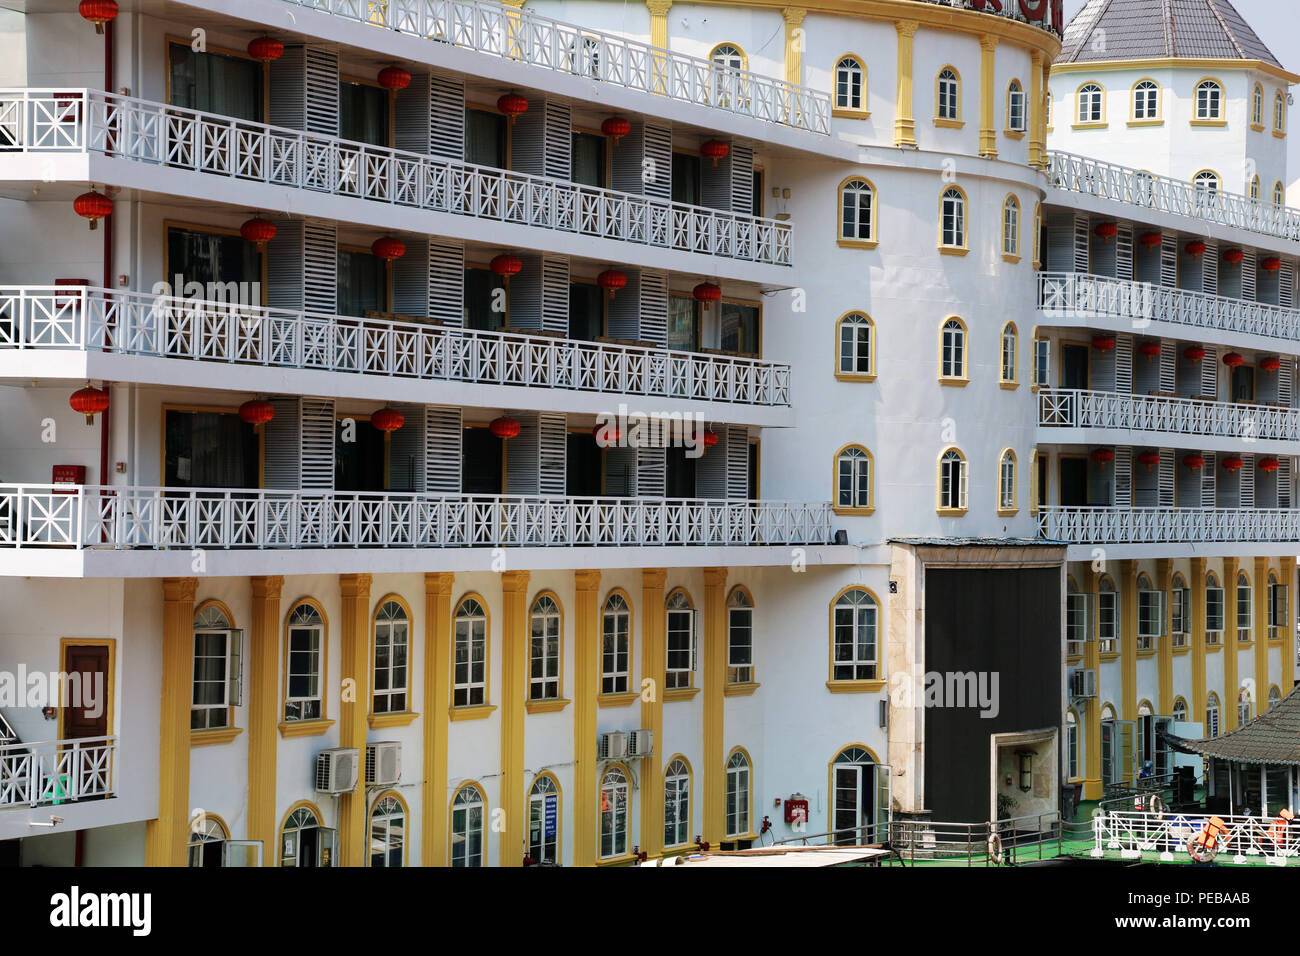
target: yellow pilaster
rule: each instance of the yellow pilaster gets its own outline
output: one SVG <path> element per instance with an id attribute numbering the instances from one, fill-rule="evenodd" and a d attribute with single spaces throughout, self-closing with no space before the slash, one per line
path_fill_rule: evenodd
<path id="1" fill-rule="evenodd" d="M 276 810 L 276 773 L 279 720 L 281 716 L 279 698 L 279 642 L 281 595 L 284 578 L 278 575 L 250 577 L 251 604 L 246 695 L 248 706 L 248 784 L 247 839 L 262 842 L 263 866 L 276 866 L 278 841 Z"/>
<path id="2" fill-rule="evenodd" d="M 705 588 L 704 614 L 703 697 L 703 766 L 700 773 L 704 788 L 704 816 L 702 828 L 703 839 L 715 847 L 724 834 L 725 802 L 724 699 L 726 672 L 726 634 L 725 607 L 727 568 L 705 568 L 704 572 Z"/>
<path id="3" fill-rule="evenodd" d="M 342 661 L 339 728 L 339 746 L 365 751 L 369 694 L 369 610 L 372 576 L 368 574 L 340 574 L 341 616 L 340 639 Z M 338 843 L 340 864 L 346 867 L 363 867 L 369 862 L 366 841 L 366 797 L 364 781 L 359 781 L 357 791 L 339 796 Z"/>
<path id="4" fill-rule="evenodd" d="M 1236 591 L 1239 563 L 1236 558 L 1225 558 L 1223 564 L 1223 578 L 1225 613 L 1225 632 L 1223 638 L 1223 665 L 1224 679 L 1220 718 L 1222 733 L 1238 727 L 1237 712 L 1237 697 L 1239 690 L 1237 611 Z"/>
<path id="5" fill-rule="evenodd" d="M 1157 662 L 1158 678 L 1158 714 L 1165 715 L 1172 713 L 1173 703 L 1172 600 L 1170 590 L 1172 579 L 1172 569 L 1173 563 L 1171 559 L 1158 559 L 1157 564 L 1157 580 L 1155 586 L 1166 596 L 1160 637 L 1158 641 L 1158 658 Z"/>
<path id="6" fill-rule="evenodd" d="M 528 654 L 530 636 L 527 604 L 529 571 L 507 571 L 502 574 L 503 601 L 502 652 L 501 755 L 500 799 L 506 828 L 499 843 L 499 858 L 501 867 L 519 867 L 527 850 L 527 823 L 525 807 L 524 756 L 525 713 Z"/>
<path id="7" fill-rule="evenodd" d="M 643 693 L 641 703 L 641 727 L 652 731 L 655 746 L 654 757 L 641 762 L 641 849 L 654 859 L 663 851 L 664 800 L 663 761 L 666 756 L 661 749 L 663 725 L 663 681 L 666 663 L 665 595 L 666 569 L 644 569 L 642 573 L 642 677 L 653 681 L 649 694 Z"/>
<path id="8" fill-rule="evenodd" d="M 644 0 L 650 15 L 650 42 L 652 46 L 666 49 L 668 45 L 667 24 L 667 16 L 672 4 L 672 0 Z"/>
<path id="9" fill-rule="evenodd" d="M 1037 168 L 1045 167 L 1047 118 L 1046 111 L 1046 96 L 1047 92 L 1045 58 L 1041 50 L 1033 50 L 1031 54 L 1030 82 L 1031 86 L 1029 103 L 1031 115 L 1029 121 L 1030 136 L 1029 151 L 1029 164 Z"/>
<path id="10" fill-rule="evenodd" d="M 1192 557 L 1189 570 L 1191 666 L 1191 693 L 1189 721 L 1203 721 L 1207 702 L 1206 651 L 1206 558 Z"/>
<path id="11" fill-rule="evenodd" d="M 168 578 L 162 581 L 163 615 L 162 677 L 160 707 L 158 817 L 146 824 L 146 865 L 151 866 L 185 866 L 186 858 L 190 765 L 190 708 L 192 695 L 195 597 L 197 578 Z"/>
<path id="12" fill-rule="evenodd" d="M 988 34 L 980 36 L 981 56 L 981 113 L 980 156 L 990 158 L 997 158 L 997 135 L 995 123 L 995 53 L 998 43 L 997 37 Z"/>
<path id="13" fill-rule="evenodd" d="M 1081 717 L 1084 736 L 1084 799 L 1100 800 L 1103 795 L 1100 737 L 1100 698 L 1092 698 L 1083 702 L 1084 711 Z M 1091 565 L 1086 565 L 1082 573 L 1084 578 L 1083 590 L 1090 595 L 1090 608 L 1087 639 L 1083 656 L 1083 667 L 1092 669 L 1098 676 L 1098 690 L 1100 695 L 1100 669 L 1097 616 L 1099 575 L 1093 571 Z"/>
<path id="14" fill-rule="evenodd" d="M 455 574 L 440 572 L 425 574 L 424 715 L 422 814 L 422 860 L 425 867 L 446 866 L 449 862 L 447 839 L 447 810 L 449 798 L 447 776 L 451 645 L 451 596 Z"/>
<path id="15" fill-rule="evenodd" d="M 1120 561 L 1120 596 L 1122 625 L 1121 642 L 1121 720 L 1137 720 L 1137 638 L 1138 624 L 1137 591 L 1138 561 L 1133 560 Z"/>
<path id="16" fill-rule="evenodd" d="M 916 146 L 914 113 L 913 109 L 914 37 L 920 24 L 916 21 L 901 20 L 895 22 L 898 43 L 897 56 L 897 93 L 895 127 L 895 146 Z"/>
<path id="17" fill-rule="evenodd" d="M 600 570 L 579 570 L 574 572 L 575 584 L 574 673 L 574 736 L 575 756 L 573 805 L 574 809 L 573 861 L 575 866 L 591 866 L 596 861 L 596 838 L 599 822 L 596 807 L 598 783 L 596 775 L 597 699 L 599 684 L 600 620 L 598 591 L 601 577 Z"/>
<path id="18" fill-rule="evenodd" d="M 1254 643 L 1255 654 L 1254 665 L 1255 692 L 1253 701 L 1255 714 L 1261 713 L 1268 707 L 1269 675 L 1268 605 L 1268 589 L 1269 559 L 1265 557 L 1256 557 L 1254 561 L 1253 591 Z"/>
<path id="19" fill-rule="evenodd" d="M 1295 643 L 1295 629 L 1291 622 L 1295 613 L 1294 604 L 1300 597 L 1296 592 L 1296 557 L 1290 556 L 1281 558 L 1280 582 L 1287 590 L 1287 619 L 1279 624 L 1284 625 L 1281 649 L 1281 659 L 1280 690 L 1284 697 L 1294 685 L 1295 661 L 1296 650 Z"/>
<path id="20" fill-rule="evenodd" d="M 805 8 L 787 7 L 781 10 L 785 25 L 784 62 L 784 77 L 789 84 L 802 84 L 802 53 L 805 45 L 802 24 L 807 12 Z"/>

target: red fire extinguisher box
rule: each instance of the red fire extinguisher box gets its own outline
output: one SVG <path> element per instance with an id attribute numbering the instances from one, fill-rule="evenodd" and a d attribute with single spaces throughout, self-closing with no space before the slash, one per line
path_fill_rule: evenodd
<path id="1" fill-rule="evenodd" d="M 86 474 L 86 465 L 54 465 L 52 469 L 52 483 L 56 485 L 80 485 L 85 484 Z M 73 493 L 75 489 L 69 489 L 60 493 Z"/>

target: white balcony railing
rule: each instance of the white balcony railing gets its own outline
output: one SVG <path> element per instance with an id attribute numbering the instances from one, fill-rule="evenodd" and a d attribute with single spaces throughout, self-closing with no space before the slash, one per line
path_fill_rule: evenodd
<path id="1" fill-rule="evenodd" d="M 148 165 L 201 172 L 236 181 L 259 182 L 400 206 L 578 234 L 729 259 L 779 265 L 791 264 L 791 228 L 789 223 L 588 186 L 257 123 L 94 90 L 0 89 L 0 151 L 39 153 L 93 152 Z"/>
<path id="2" fill-rule="evenodd" d="M 359 23 L 421 37 L 506 60 L 570 74 L 695 105 L 704 106 L 818 134 L 829 134 L 831 110 L 829 93 L 743 70 L 724 68 L 706 59 L 669 51 L 638 41 L 541 16 L 532 11 L 479 0 L 286 0 L 293 5 L 323 11 Z"/>
<path id="3" fill-rule="evenodd" d="M 390 377 L 545 388 L 765 406 L 790 406 L 790 366 L 753 359 L 413 323 L 335 316 L 93 288 L 0 286 L 0 350 L 82 350 L 235 364 L 314 369 Z"/>
<path id="4" fill-rule="evenodd" d="M 1049 427 L 1119 429 L 1241 439 L 1245 441 L 1264 439 L 1300 442 L 1300 409 L 1099 391 L 1047 388 L 1038 393 L 1039 425 Z"/>
<path id="5" fill-rule="evenodd" d="M 1197 328 L 1256 335 L 1289 340 L 1290 345 L 1300 339 L 1300 311 L 1275 305 L 1160 286 L 1147 283 L 1074 273 L 1039 273 L 1039 309 L 1050 316 L 1084 319 L 1100 315 L 1122 320 L 1134 330 L 1146 328 L 1151 322 L 1166 322 Z"/>
<path id="6" fill-rule="evenodd" d="M 1300 210 L 1252 199 L 1244 195 L 1200 188 L 1184 181 L 1069 153 L 1049 152 L 1049 184 L 1056 188 L 1201 221 L 1237 228 L 1272 237 L 1295 241 L 1300 240 Z"/>
<path id="7" fill-rule="evenodd" d="M 830 503 L 709 499 L 588 498 L 168 488 L 116 486 L 0 485 L 0 547 L 219 549 L 698 546 L 812 545 L 832 543 Z"/>
<path id="8" fill-rule="evenodd" d="M 0 745 L 0 808 L 24 806 L 58 805 L 88 798 L 110 796 L 113 792 L 113 765 L 116 737 L 108 736 L 30 743 L 24 742 Z"/>
<path id="9" fill-rule="evenodd" d="M 1107 507 L 1067 507 L 1052 505 L 1039 507 L 1038 521 L 1040 533 L 1049 539 L 1080 544 L 1125 544 L 1223 542 L 1300 542 L 1300 510 L 1286 509 L 1113 508 Z"/>

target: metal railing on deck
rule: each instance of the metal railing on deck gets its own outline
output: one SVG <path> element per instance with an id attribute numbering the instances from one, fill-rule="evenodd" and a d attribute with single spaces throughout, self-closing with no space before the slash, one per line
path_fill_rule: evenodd
<path id="1" fill-rule="evenodd" d="M 1121 858 L 1136 859 L 1144 853 L 1157 853 L 1164 861 L 1187 860 L 1189 842 L 1204 830 L 1210 817 L 1215 816 L 1225 824 L 1225 831 L 1216 838 L 1217 859 L 1239 863 L 1276 861 L 1281 863 L 1300 854 L 1300 825 L 1277 824 L 1275 819 L 1261 816 L 1197 813 L 1162 813 L 1111 811 L 1098 810 L 1093 817 L 1094 845 L 1090 855 L 1098 858 L 1117 852 Z"/>
<path id="2" fill-rule="evenodd" d="M 0 807 L 55 805 L 93 797 L 110 796 L 113 792 L 113 761 L 116 739 L 112 736 L 0 745 Z"/>
<path id="3" fill-rule="evenodd" d="M 1222 402 L 1097 390 L 1043 388 L 1038 392 L 1039 426 L 1077 428 L 1097 428 L 1160 432 L 1250 440 L 1265 439 L 1300 441 L 1300 409 L 1263 405 Z"/>
<path id="4" fill-rule="evenodd" d="M 1040 504 L 1038 518 L 1039 533 L 1052 540 L 1092 544 L 1232 542 L 1300 543 L 1300 510 L 1284 509 L 1146 508 L 1072 507 Z"/>

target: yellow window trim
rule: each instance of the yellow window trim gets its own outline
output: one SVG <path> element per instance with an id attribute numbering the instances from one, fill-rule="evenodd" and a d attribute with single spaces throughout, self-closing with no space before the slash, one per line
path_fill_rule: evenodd
<path id="1" fill-rule="evenodd" d="M 566 698 L 555 698 L 557 699 L 529 700 L 525 702 L 525 706 L 526 712 L 530 714 L 551 713 L 559 712 L 565 709 L 571 701 Z"/>
<path id="2" fill-rule="evenodd" d="M 1162 127 L 1166 123 L 1162 118 L 1155 120 L 1131 120 L 1126 124 L 1130 128 L 1143 128 Z"/>
<path id="3" fill-rule="evenodd" d="M 847 373 L 836 371 L 835 376 L 836 380 L 851 382 L 873 382 L 877 380 L 877 375 L 874 373 Z"/>
<path id="4" fill-rule="evenodd" d="M 962 257 L 968 255 L 970 251 L 968 247 L 947 246 L 942 244 L 938 246 L 939 252 L 943 255 L 955 256 Z"/>
<path id="5" fill-rule="evenodd" d="M 1103 662 L 1110 662 L 1118 660 L 1121 656 L 1119 652 L 1105 652 L 1099 654 L 1099 660 Z"/>
<path id="6" fill-rule="evenodd" d="M 936 128 L 955 129 L 963 129 L 965 125 L 965 121 L 959 120 L 954 120 L 935 117 L 933 123 Z"/>
<path id="7" fill-rule="evenodd" d="M 420 716 L 417 712 L 402 712 L 375 714 L 370 714 L 367 718 L 368 726 L 373 729 L 408 726 Z"/>
<path id="8" fill-rule="evenodd" d="M 841 238 L 837 238 L 837 243 L 840 247 L 847 248 L 875 249 L 879 245 L 878 240 L 852 240 Z"/>
<path id="9" fill-rule="evenodd" d="M 1071 129 L 1076 131 L 1095 130 L 1103 130 L 1108 129 L 1108 122 L 1088 122 L 1086 123 L 1075 123 L 1071 124 Z"/>
<path id="10" fill-rule="evenodd" d="M 322 735 L 335 724 L 335 720 L 322 718 L 302 721 L 281 721 L 278 726 L 281 737 L 286 738 L 292 738 Z"/>
<path id="11" fill-rule="evenodd" d="M 1287 135 L 1285 131 L 1274 130 L 1272 135 L 1276 138 L 1283 139 Z"/>
<path id="12" fill-rule="evenodd" d="M 970 383 L 969 377 L 946 377 L 941 375 L 938 380 L 940 386 L 964 388 Z"/>
<path id="13" fill-rule="evenodd" d="M 1075 121 L 1072 125 L 1072 129 L 1105 128 L 1108 124 L 1108 100 L 1109 92 L 1104 85 L 1094 79 L 1089 79 L 1080 84 L 1075 90 L 1071 101 L 1072 115 Z M 1101 119 L 1097 121 L 1079 121 L 1079 95 L 1086 86 L 1096 86 L 1100 91 Z"/>
<path id="14" fill-rule="evenodd" d="M 1022 261 L 1019 255 L 1010 254 L 1004 252 L 1002 255 L 1002 260 L 1010 264 L 1018 264 Z"/>
<path id="15" fill-rule="evenodd" d="M 483 704 L 457 706 L 453 704 L 450 709 L 453 713 L 452 720 L 479 719 L 474 716 L 454 717 L 454 712 L 459 711 L 468 713 L 485 708 L 490 708 L 480 716 L 485 716 L 496 708 L 490 706 L 491 696 L 491 656 L 492 638 L 491 613 L 487 602 L 478 592 L 470 590 L 459 597 L 453 606 L 450 637 L 449 641 L 451 661 L 448 690 L 453 701 L 456 688 L 454 671 L 456 648 L 456 624 L 460 611 L 465 603 L 472 600 L 482 609 L 484 620 L 484 669 Z"/>
<path id="16" fill-rule="evenodd" d="M 1008 129 L 1006 129 L 1002 132 L 1004 137 L 1016 140 L 1022 140 L 1025 135 L 1023 131 L 1019 131 Z"/>
<path id="17" fill-rule="evenodd" d="M 831 73 L 832 79 L 832 89 L 836 90 L 838 83 L 838 71 L 840 63 L 846 59 L 850 59 L 856 62 L 861 73 L 862 79 L 861 99 L 863 106 L 856 109 L 848 107 L 839 107 L 834 105 L 838 98 L 837 91 L 832 93 L 832 116 L 843 118 L 859 118 L 864 119 L 870 116 L 870 111 L 865 107 L 868 100 L 868 70 L 865 61 L 857 54 L 846 52 L 835 58 Z"/>
<path id="18" fill-rule="evenodd" d="M 861 443 L 848 443 L 836 450 L 832 459 L 832 487 L 831 500 L 834 513 L 844 515 L 869 516 L 874 513 L 874 492 L 876 480 L 876 467 L 873 453 Z M 846 452 L 853 449 L 860 451 L 865 455 L 868 463 L 868 498 L 866 506 L 840 506 L 833 504 L 839 500 L 839 475 L 838 466 L 840 457 Z"/>
<path id="19" fill-rule="evenodd" d="M 838 209 L 836 221 L 836 238 L 839 245 L 846 248 L 854 248 L 875 249 L 879 243 L 878 220 L 879 192 L 873 182 L 863 175 L 855 174 L 843 178 L 837 186 Z M 844 204 L 843 200 L 846 187 L 853 182 L 863 182 L 868 188 L 871 198 L 870 240 L 844 238 Z"/>
<path id="20" fill-rule="evenodd" d="M 724 686 L 724 697 L 752 696 L 761 685 L 760 682 L 749 682 L 729 683 Z"/>
<path id="21" fill-rule="evenodd" d="M 846 108 L 837 107 L 832 109 L 832 117 L 850 119 L 868 119 L 872 113 L 868 110 L 857 110 Z"/>
<path id="22" fill-rule="evenodd" d="M 1267 128 L 1264 124 L 1251 123 L 1250 127 L 1251 131 L 1256 132 L 1265 132 Z"/>
<path id="23" fill-rule="evenodd" d="M 875 680 L 844 680 L 840 681 L 830 680 L 826 681 L 826 687 L 831 693 L 841 694 L 873 693 L 884 689 L 888 683 L 884 678 Z"/>
<path id="24" fill-rule="evenodd" d="M 1209 127 L 1220 128 L 1228 126 L 1227 120 L 1209 120 L 1193 119 L 1189 121 L 1189 125 L 1193 127 Z"/>
<path id="25" fill-rule="evenodd" d="M 700 687 L 686 687 L 684 688 L 678 688 L 666 689 L 663 694 L 663 698 L 665 702 L 672 702 L 690 700 L 697 696 L 700 691 Z"/>
<path id="26" fill-rule="evenodd" d="M 1002 508 L 997 508 L 997 515 L 1003 517 L 1010 517 L 1018 515 L 1019 509 L 1017 508 L 1006 509 Z"/>
<path id="27" fill-rule="evenodd" d="M 877 372 L 876 367 L 876 326 L 870 314 L 863 310 L 850 310 L 840 315 L 835 324 L 833 367 L 835 376 L 840 381 L 875 381 Z M 841 331 L 845 321 L 851 316 L 858 316 L 866 320 L 870 340 L 869 365 L 867 372 L 843 372 L 840 368 Z"/>
<path id="28" fill-rule="evenodd" d="M 282 737 L 308 736 L 324 732 L 334 721 L 328 719 L 328 695 L 325 690 L 330 686 L 328 679 L 329 637 L 329 621 L 323 605 L 314 598 L 307 596 L 298 599 L 291 603 L 283 618 L 281 648 L 282 683 L 279 710 L 280 721 L 279 726 Z M 289 672 L 289 638 L 290 622 L 295 611 L 303 605 L 312 607 L 321 619 L 320 671 L 319 675 L 320 699 L 320 718 L 304 721 L 288 721 L 284 719 L 285 709 L 287 703 Z M 286 727 L 296 724 L 324 724 L 319 730 L 306 729 L 301 733 L 286 732 Z"/>
<path id="29" fill-rule="evenodd" d="M 936 508 L 936 515 L 943 517 L 962 517 L 969 513 L 969 508 Z"/>
<path id="30" fill-rule="evenodd" d="M 620 693 L 600 694 L 597 698 L 597 704 L 599 708 L 616 707 L 623 707 L 629 705 L 640 698 L 640 693 L 637 691 L 628 691 Z"/>
<path id="31" fill-rule="evenodd" d="M 1159 82 L 1149 76 L 1143 76 L 1133 83 L 1129 92 L 1129 105 L 1130 119 L 1128 123 L 1130 127 L 1163 125 L 1164 120 L 1163 105 L 1163 99 L 1164 89 Z M 1157 117 L 1140 120 L 1136 119 L 1134 108 L 1136 91 L 1138 86 L 1146 81 L 1155 85 L 1157 94 Z"/>
<path id="32" fill-rule="evenodd" d="M 240 728 L 220 728 L 204 730 L 192 730 L 190 736 L 191 747 L 224 744 L 232 741 L 244 731 Z"/>
<path id="33" fill-rule="evenodd" d="M 724 47 L 729 47 L 737 51 L 740 55 L 742 63 L 742 70 L 747 71 L 749 68 L 747 52 L 737 43 L 726 41 L 714 45 L 707 58 L 711 63 L 714 56 L 718 50 Z"/>
<path id="34" fill-rule="evenodd" d="M 388 602 L 399 604 L 406 617 L 407 629 L 407 641 L 408 677 L 406 691 L 408 704 L 411 696 L 410 679 L 410 652 L 413 644 L 412 637 L 412 625 L 413 617 L 410 606 L 402 596 L 394 592 L 390 592 L 377 600 L 372 610 L 370 625 L 369 666 L 370 676 L 369 683 L 368 723 L 371 728 L 380 727 L 406 726 L 419 715 L 408 711 L 378 714 L 374 711 L 374 656 L 376 644 L 376 634 L 379 612 Z"/>
<path id="35" fill-rule="evenodd" d="M 1140 650 L 1136 653 L 1139 659 L 1151 658 L 1158 654 L 1158 648 L 1153 647 L 1153 648 L 1145 650 Z"/>
<path id="36" fill-rule="evenodd" d="M 1021 384 L 1017 381 L 1001 381 L 999 384 L 999 388 L 1003 390 L 1012 391 L 1017 390 Z"/>
<path id="37" fill-rule="evenodd" d="M 1183 646 L 1176 646 L 1171 649 L 1175 655 L 1181 655 L 1189 653 L 1191 649 L 1190 646 L 1185 645 Z"/>
<path id="38" fill-rule="evenodd" d="M 558 594 L 550 588 L 543 588 L 534 594 L 528 605 L 529 626 L 531 630 L 533 610 L 542 598 L 548 598 L 554 602 L 559 614 L 559 640 L 558 644 L 559 664 L 557 688 L 557 698 L 535 699 L 528 698 L 525 704 L 553 704 L 559 701 L 568 702 L 564 694 L 565 672 L 564 662 L 565 654 L 565 611 Z M 528 656 L 528 673 L 525 678 L 525 694 L 531 693 L 532 654 L 531 641 Z M 552 712 L 544 708 L 528 709 L 528 713 L 539 712 Z M 564 709 L 563 704 L 553 710 Z"/>
<path id="39" fill-rule="evenodd" d="M 935 127 L 961 129 L 965 124 L 962 118 L 964 114 L 963 105 L 963 84 L 960 72 L 952 64 L 945 64 L 935 73 L 934 88 L 934 123 Z M 939 90 L 940 78 L 945 71 L 951 71 L 956 78 L 957 86 L 956 92 L 957 110 L 957 117 L 953 119 L 941 118 L 938 113 L 940 99 Z"/>
<path id="40" fill-rule="evenodd" d="M 449 707 L 449 719 L 454 722 L 477 720 L 486 718 L 497 709 L 496 705 L 486 704 L 455 707 Z"/>

